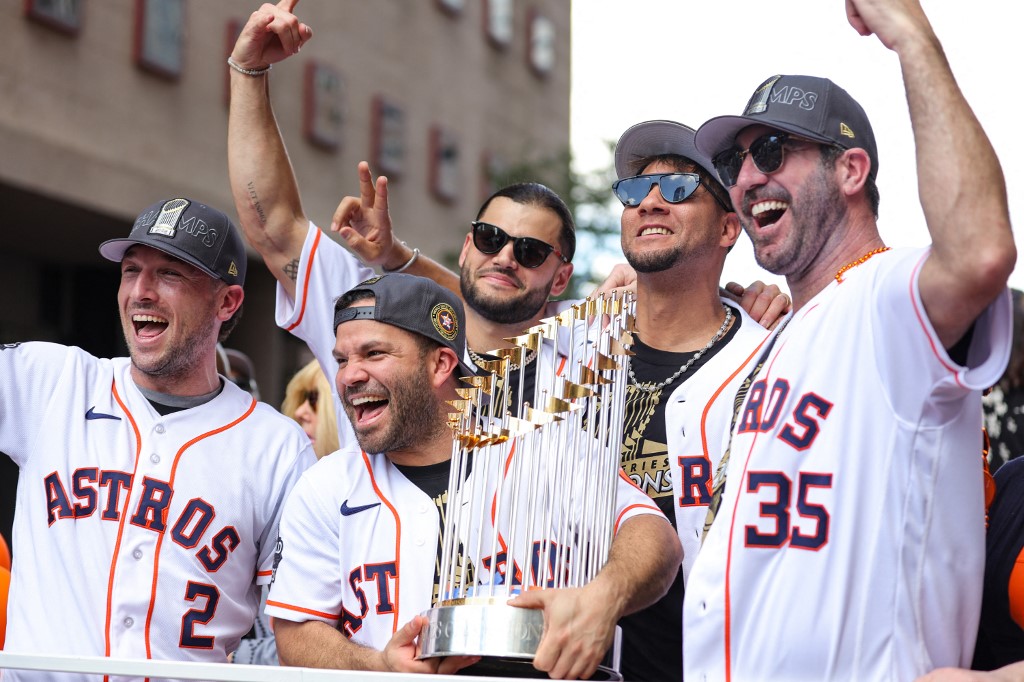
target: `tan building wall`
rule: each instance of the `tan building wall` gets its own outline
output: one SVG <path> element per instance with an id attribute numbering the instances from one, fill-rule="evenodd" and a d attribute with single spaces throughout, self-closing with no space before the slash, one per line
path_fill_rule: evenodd
<path id="1" fill-rule="evenodd" d="M 84 346 L 101 355 L 123 353 L 115 302 L 117 268 L 97 256 L 98 241 L 125 233 L 139 210 L 160 198 L 182 195 L 211 203 L 234 215 L 226 172 L 226 58 L 230 20 L 243 22 L 259 4 L 254 0 L 183 0 L 182 70 L 173 80 L 142 70 L 133 59 L 137 14 L 143 0 L 80 0 L 81 26 L 72 36 L 25 17 L 28 5 L 60 5 L 67 0 L 8 0 L 0 10 L 0 178 L 0 341 L 50 339 Z M 355 166 L 360 159 L 372 160 L 373 100 L 381 95 L 404 112 L 404 168 L 392 185 L 392 213 L 400 236 L 435 258 L 456 251 L 486 190 L 485 159 L 490 153 L 511 162 L 561 151 L 569 142 L 570 8 L 569 0 L 513 0 L 513 39 L 504 49 L 497 49 L 484 30 L 487 0 L 463 0 L 460 13 L 445 12 L 442 0 L 302 0 L 298 14 L 314 29 L 314 38 L 299 55 L 273 68 L 271 82 L 277 115 L 297 173 L 308 216 L 325 225 L 342 195 L 356 193 Z M 245 318 L 228 345 L 246 351 L 256 362 L 265 400 L 279 402 L 285 380 L 301 359 L 302 347 L 273 328 L 273 282 L 256 258 L 250 261 Z M 334 68 L 342 81 L 341 138 L 335 151 L 312 145 L 304 135 L 304 73 L 311 60 Z M 447 202 L 430 191 L 430 129 L 440 124 L 452 133 L 458 145 L 459 192 Z M 549 18 L 554 31 L 554 67 L 545 77 L 538 76 L 528 63 L 528 24 L 535 11 Z"/>

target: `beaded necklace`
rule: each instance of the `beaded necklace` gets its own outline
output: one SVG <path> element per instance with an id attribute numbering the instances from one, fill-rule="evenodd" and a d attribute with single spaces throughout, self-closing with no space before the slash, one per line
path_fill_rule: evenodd
<path id="1" fill-rule="evenodd" d="M 870 251 L 859 258 L 841 267 L 834 276 L 837 282 L 842 283 L 842 275 L 849 270 L 864 263 L 865 262 L 875 255 L 890 250 L 892 247 L 884 246 Z"/>

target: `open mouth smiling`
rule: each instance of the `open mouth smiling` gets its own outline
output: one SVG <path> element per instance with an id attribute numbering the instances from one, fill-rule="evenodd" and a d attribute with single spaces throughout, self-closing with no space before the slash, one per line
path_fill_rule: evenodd
<path id="1" fill-rule="evenodd" d="M 389 400 L 385 396 L 373 395 L 362 395 L 351 398 L 347 398 L 349 405 L 353 408 L 353 412 L 357 423 L 361 423 L 370 422 L 382 413 L 389 404 Z"/>
<path id="2" fill-rule="evenodd" d="M 759 227 L 766 227 L 775 223 L 781 218 L 788 208 L 789 204 L 787 202 L 776 200 L 767 200 L 757 202 L 752 205 L 750 210 L 751 216 Z"/>
<path id="3" fill-rule="evenodd" d="M 165 318 L 149 314 L 136 314 L 131 317 L 136 336 L 143 338 L 151 338 L 157 336 L 167 328 L 169 324 Z"/>
<path id="4" fill-rule="evenodd" d="M 673 233 L 666 228 L 653 226 L 649 227 L 643 228 L 640 232 L 639 236 L 642 237 L 652 235 L 664 235 L 669 236 Z"/>

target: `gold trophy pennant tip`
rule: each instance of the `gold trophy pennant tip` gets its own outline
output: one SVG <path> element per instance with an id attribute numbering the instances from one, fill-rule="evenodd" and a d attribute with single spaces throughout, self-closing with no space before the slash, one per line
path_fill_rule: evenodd
<path id="1" fill-rule="evenodd" d="M 611 337 L 609 352 L 615 356 L 632 356 L 636 354 L 629 349 L 629 348 L 625 346 L 617 339 Z"/>
<path id="2" fill-rule="evenodd" d="M 579 379 L 582 384 L 599 385 L 609 384 L 612 383 L 610 379 L 607 379 L 588 367 L 580 367 L 580 374 Z"/>
<path id="3" fill-rule="evenodd" d="M 591 388 L 565 380 L 562 393 L 563 393 L 562 397 L 568 399 L 583 398 L 593 396 L 594 392 Z"/>
<path id="4" fill-rule="evenodd" d="M 539 425 L 551 423 L 558 421 L 563 421 L 563 418 L 555 414 L 528 407 L 526 411 L 527 420 L 532 423 Z"/>

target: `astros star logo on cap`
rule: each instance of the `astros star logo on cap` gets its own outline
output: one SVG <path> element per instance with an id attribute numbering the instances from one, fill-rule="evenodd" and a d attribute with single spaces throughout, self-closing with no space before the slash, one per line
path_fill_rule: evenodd
<path id="1" fill-rule="evenodd" d="M 458 332 L 458 326 L 455 312 L 451 306 L 446 303 L 440 303 L 435 305 L 431 312 L 431 319 L 435 328 L 440 335 L 449 341 L 454 339 Z"/>

